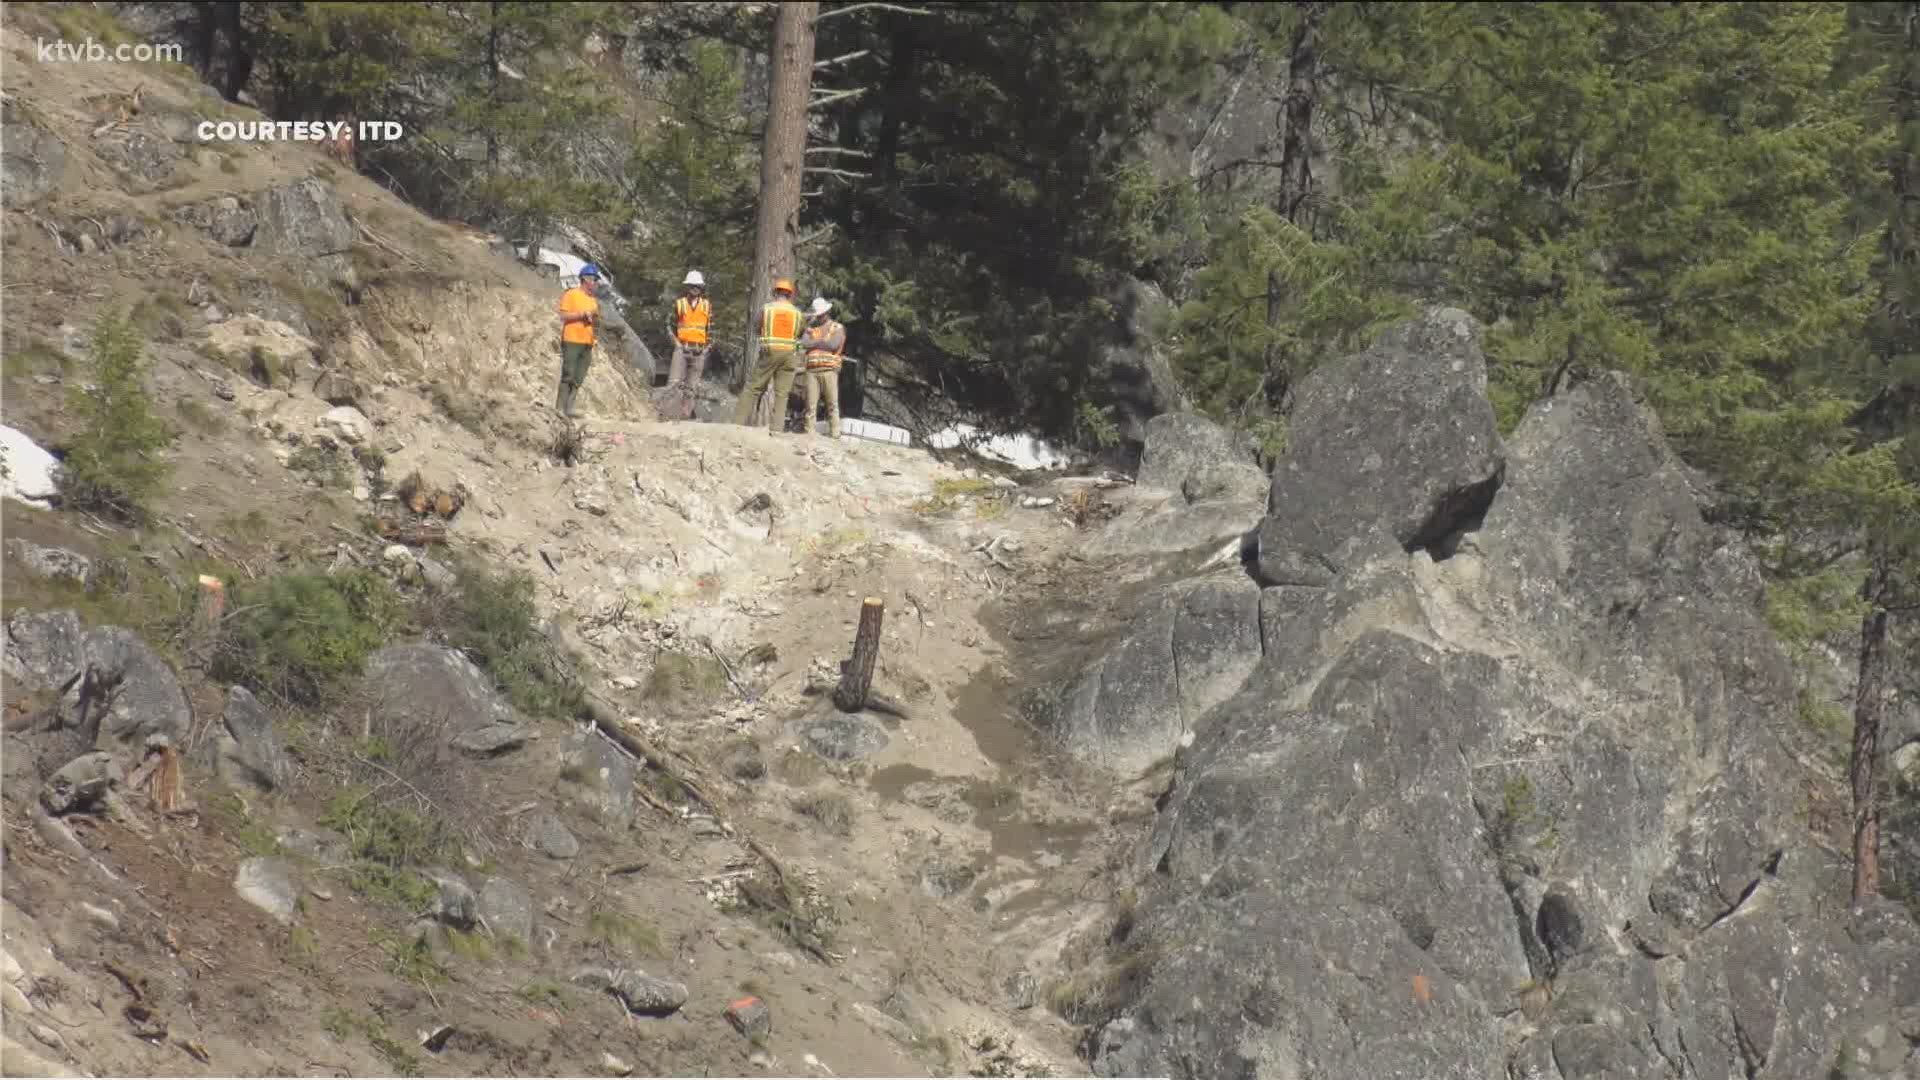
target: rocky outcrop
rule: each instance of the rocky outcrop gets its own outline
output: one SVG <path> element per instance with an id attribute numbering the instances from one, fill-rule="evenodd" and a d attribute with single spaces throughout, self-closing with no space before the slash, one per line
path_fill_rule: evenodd
<path id="1" fill-rule="evenodd" d="M 242 784 L 264 792 L 284 789 L 291 765 L 267 709 L 244 687 L 229 688 L 222 716 L 222 731 L 215 743 L 215 763 L 217 774 L 230 784 Z"/>
<path id="2" fill-rule="evenodd" d="M 152 735 L 163 736 L 176 746 L 183 746 L 193 713 L 174 671 L 130 629 L 109 626 L 87 629 L 73 610 L 45 612 L 19 612 L 6 624 L 7 641 L 0 672 L 9 682 L 59 692 L 62 714 L 87 730 L 96 730 L 95 745 L 102 750 L 130 749 L 138 756 Z"/>
<path id="3" fill-rule="evenodd" d="M 1144 427 L 1144 450 L 1130 505 L 1089 540 L 1085 550 L 1093 555 L 1146 556 L 1177 553 L 1221 545 L 1259 526 L 1266 512 L 1269 481 L 1247 446 L 1229 432 L 1193 412 L 1169 412 L 1153 417 Z"/>
<path id="4" fill-rule="evenodd" d="M 1170 757 L 1206 711 L 1232 697 L 1256 668 L 1262 656 L 1258 612 L 1261 591 L 1242 574 L 1236 572 L 1167 589 L 1144 604 L 1114 645 L 1088 666 L 1066 695 L 1055 725 L 1061 744 L 1077 758 L 1119 773 L 1136 774 Z"/>
<path id="5" fill-rule="evenodd" d="M 490 678 L 459 652 L 432 644 L 409 643 L 384 647 L 368 659 L 365 681 L 386 721 L 408 727 L 424 724 L 439 727 L 453 748 L 474 756 L 492 756 L 516 749 L 535 736 L 533 730 L 495 690 Z"/>
<path id="6" fill-rule="evenodd" d="M 352 285 L 357 281 L 349 257 L 356 232 L 330 186 L 312 177 L 265 192 L 259 199 L 259 220 L 252 244 L 271 253 L 295 259 L 312 281 Z"/>
<path id="7" fill-rule="evenodd" d="M 0 195 L 8 207 L 19 207 L 33 204 L 57 188 L 64 178 L 67 155 L 66 146 L 58 137 L 30 120 L 14 102 L 8 100 L 0 117 Z"/>
<path id="8" fill-rule="evenodd" d="M 1597 378 L 1536 407 L 1506 445 L 1493 434 L 1473 324 L 1443 311 L 1391 332 L 1359 358 L 1328 368 L 1303 390 L 1292 456 L 1278 465 L 1260 556 L 1264 573 L 1307 567 L 1259 596 L 1263 658 L 1240 692 L 1196 726 L 1134 869 L 1140 900 L 1112 947 L 1133 972 L 1091 1041 L 1099 1075 L 1463 1078 L 1911 1076 L 1920 1066 L 1920 930 L 1890 903 L 1846 911 L 1847 869 L 1795 820 L 1798 766 L 1783 745 L 1796 721 L 1790 669 L 1758 614 L 1759 574 L 1742 548 L 1707 525 L 1654 417 L 1623 376 Z"/>
<path id="9" fill-rule="evenodd" d="M 1390 330 L 1360 354 L 1322 367 L 1301 381 L 1288 431 L 1292 450 L 1274 469 L 1268 515 L 1259 532 L 1259 567 L 1265 584 L 1321 586 L 1373 555 L 1392 549 L 1432 548 L 1439 551 L 1483 510 L 1500 482 L 1503 460 L 1479 349 L 1481 331 L 1463 311 L 1432 308 L 1419 319 Z"/>

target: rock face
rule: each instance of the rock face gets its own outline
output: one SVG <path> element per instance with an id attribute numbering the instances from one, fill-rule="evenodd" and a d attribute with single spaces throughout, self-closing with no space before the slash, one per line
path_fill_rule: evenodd
<path id="1" fill-rule="evenodd" d="M 85 585 L 91 579 L 93 572 L 92 560 L 71 550 L 40 545 L 24 540 L 13 539 L 6 541 L 5 548 L 7 555 L 17 560 L 26 571 L 38 577 L 51 580 L 63 580 Z"/>
<path id="2" fill-rule="evenodd" d="M 29 205 L 44 197 L 60 184 L 64 176 L 67 155 L 65 143 L 48 131 L 30 122 L 9 102 L 6 106 L 0 128 L 0 193 L 4 193 L 4 203 L 10 207 Z"/>
<path id="3" fill-rule="evenodd" d="M 102 749 L 133 748 L 137 756 L 151 735 L 163 735 L 176 746 L 183 746 L 193 713 L 173 670 L 131 630 L 119 627 L 85 628 L 74 611 L 18 612 L 7 624 L 7 641 L 0 676 L 42 689 L 64 689 L 60 707 L 69 718 L 83 718 L 88 726 L 99 723 L 95 745 Z"/>
<path id="4" fill-rule="evenodd" d="M 1784 747 L 1796 721 L 1791 671 L 1758 615 L 1759 578 L 1750 557 L 1704 523 L 1684 472 L 1626 378 L 1601 377 L 1536 407 L 1505 447 L 1491 432 L 1472 325 L 1442 312 L 1400 329 L 1304 391 L 1294 456 L 1278 466 L 1261 559 L 1289 551 L 1320 573 L 1263 590 L 1258 607 L 1264 657 L 1241 691 L 1198 724 L 1134 869 L 1140 901 L 1118 946 L 1139 971 L 1091 1042 L 1098 1075 L 1465 1078 L 1914 1076 L 1920 1059 L 1902 1032 L 1920 1032 L 1920 929 L 1891 903 L 1846 911 L 1848 867 L 1810 843 L 1795 815 L 1799 766 Z M 1442 527 L 1462 532 L 1431 549 L 1421 542 Z"/>
<path id="5" fill-rule="evenodd" d="M 241 863 L 236 872 L 234 887 L 241 897 L 283 923 L 291 922 L 296 911 L 299 892 L 294 880 L 291 864 L 285 859 L 270 857 L 248 859 Z"/>
<path id="6" fill-rule="evenodd" d="M 1144 448 L 1135 494 L 1136 508 L 1105 526 L 1085 547 L 1094 555 L 1152 555 L 1187 551 L 1238 537 L 1259 525 L 1266 511 L 1269 481 L 1248 450 L 1225 430 L 1193 412 L 1175 412 L 1158 415 L 1144 425 Z"/>
<path id="7" fill-rule="evenodd" d="M 348 255 L 354 240 L 354 229 L 330 186 L 312 177 L 266 192 L 260 199 L 259 221 L 252 243 L 271 253 L 297 259 L 308 279 L 317 283 L 357 285 L 357 279 Z"/>
<path id="8" fill-rule="evenodd" d="M 1500 480 L 1504 460 L 1486 387 L 1485 365 L 1479 349 L 1481 331 L 1463 311 L 1434 308 L 1419 319 L 1390 330 L 1360 354 L 1318 369 L 1302 381 L 1290 427 L 1291 453 L 1274 470 L 1268 515 L 1259 532 L 1259 568 L 1267 584 L 1320 586 L 1332 581 L 1343 569 L 1391 546 L 1404 550 L 1440 545 L 1484 508 Z"/>
<path id="9" fill-rule="evenodd" d="M 387 646 L 369 657 L 366 679 L 381 708 L 396 723 L 436 723 L 445 727 L 450 746 L 478 757 L 503 753 L 523 745 L 533 734 L 512 707 L 496 693 L 489 677 L 463 655 L 440 646 L 418 643 Z"/>
<path id="10" fill-rule="evenodd" d="M 1238 572 L 1177 586 L 1146 602 L 1112 649 L 1092 663 L 1067 694 L 1055 725 L 1059 740 L 1075 757 L 1120 773 L 1136 774 L 1169 757 L 1207 710 L 1231 698 L 1258 666 L 1262 654 L 1259 617 L 1260 589 Z"/>
<path id="11" fill-rule="evenodd" d="M 217 743 L 216 767 L 221 777 L 231 783 L 242 783 L 263 791 L 271 791 L 285 787 L 289 765 L 283 746 L 265 707 L 244 687 L 230 687 L 222 715 L 223 731 Z"/>

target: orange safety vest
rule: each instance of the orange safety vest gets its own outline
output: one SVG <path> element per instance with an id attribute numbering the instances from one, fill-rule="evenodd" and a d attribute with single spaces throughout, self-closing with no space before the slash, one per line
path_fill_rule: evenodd
<path id="1" fill-rule="evenodd" d="M 839 343 L 833 349 L 829 349 L 810 345 L 807 350 L 807 366 L 810 371 L 838 370 L 841 366 L 846 344 L 844 327 L 835 321 L 830 320 L 818 328 L 817 339 L 821 341 L 831 341 L 838 335 Z"/>
<path id="2" fill-rule="evenodd" d="M 708 343 L 712 309 L 710 300 L 705 297 L 690 299 L 684 296 L 676 300 L 675 306 L 677 333 L 677 339 L 682 343 L 692 345 L 704 345 Z"/>
<path id="3" fill-rule="evenodd" d="M 583 288 L 575 287 L 563 293 L 558 309 L 560 315 L 598 314 L 599 306 L 596 299 Z M 588 322 L 570 322 L 563 325 L 562 339 L 565 343 L 595 345 L 595 332 L 592 324 Z"/>
<path id="4" fill-rule="evenodd" d="M 760 344 L 762 348 L 775 353 L 791 353 L 797 350 L 803 318 L 800 310 L 790 302 L 783 300 L 775 300 L 764 306 L 762 315 Z"/>

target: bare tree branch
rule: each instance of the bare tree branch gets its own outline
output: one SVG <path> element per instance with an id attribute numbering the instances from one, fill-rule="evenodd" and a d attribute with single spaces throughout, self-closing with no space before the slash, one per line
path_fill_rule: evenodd
<path id="1" fill-rule="evenodd" d="M 935 13 L 927 9 L 913 8 L 871 0 L 871 2 L 863 2 L 821 13 L 814 18 L 815 23 L 830 17 L 851 13 L 865 9 L 874 8 L 906 14 L 929 15 Z"/>
<path id="2" fill-rule="evenodd" d="M 866 56 L 871 53 L 871 49 L 863 49 L 818 62 L 813 65 L 815 70 L 819 70 Z"/>
<path id="3" fill-rule="evenodd" d="M 826 91 L 815 89 L 814 93 L 821 96 L 817 97 L 809 104 L 808 108 L 817 108 L 838 101 L 858 96 L 867 93 L 869 88 L 858 88 L 858 89 L 835 91 Z"/>
<path id="4" fill-rule="evenodd" d="M 825 153 L 856 156 L 865 158 L 872 156 L 869 152 L 842 147 L 828 146 L 808 147 L 805 152 L 809 154 L 820 153 Z"/>
<path id="5" fill-rule="evenodd" d="M 850 179 L 862 179 L 871 178 L 869 173 L 859 172 L 826 167 L 810 167 L 803 168 L 804 173 L 827 175 Z"/>

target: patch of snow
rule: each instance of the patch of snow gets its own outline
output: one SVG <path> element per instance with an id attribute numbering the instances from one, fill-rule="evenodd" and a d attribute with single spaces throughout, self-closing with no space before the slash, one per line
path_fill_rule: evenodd
<path id="1" fill-rule="evenodd" d="M 51 509 L 50 500 L 58 489 L 53 478 L 58 462 L 52 455 L 23 433 L 9 426 L 0 426 L 0 462 L 4 462 L 4 469 L 0 469 L 0 496 L 41 509 Z"/>
<path id="2" fill-rule="evenodd" d="M 1064 469 L 1069 465 L 1069 458 L 1053 446 L 1031 435 L 987 436 L 971 425 L 959 424 L 932 435 L 928 444 L 937 449 L 947 449 L 963 445 L 972 453 L 1006 463 L 1023 470 Z"/>

